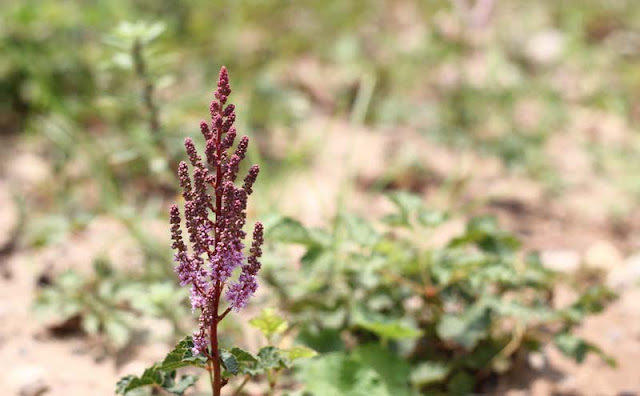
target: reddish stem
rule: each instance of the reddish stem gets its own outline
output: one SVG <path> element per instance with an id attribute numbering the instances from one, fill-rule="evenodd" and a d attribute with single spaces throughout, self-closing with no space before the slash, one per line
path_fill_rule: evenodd
<path id="1" fill-rule="evenodd" d="M 210 339 L 212 351 L 213 363 L 213 382 L 212 387 L 214 396 L 220 396 L 221 392 L 221 371 L 219 354 L 218 347 L 217 331 L 218 321 L 214 319 L 214 321 L 210 328 Z"/>
<path id="2" fill-rule="evenodd" d="M 213 310 L 214 320 L 209 330 L 210 334 L 210 339 L 213 361 L 213 371 L 212 388 L 213 396 L 220 396 L 222 386 L 220 361 L 218 343 L 218 323 L 223 319 L 227 312 L 220 316 L 218 315 L 220 298 L 223 285 L 217 280 L 214 292 Z M 221 188 L 222 171 L 220 162 L 221 156 L 221 146 L 220 148 L 222 130 L 216 130 L 216 148 L 217 158 L 216 169 L 215 190 L 216 202 L 214 211 L 217 223 L 218 217 L 222 212 L 222 193 Z M 214 256 L 216 251 L 219 237 L 216 231 L 214 238 Z M 220 108 L 224 105 L 220 102 Z"/>

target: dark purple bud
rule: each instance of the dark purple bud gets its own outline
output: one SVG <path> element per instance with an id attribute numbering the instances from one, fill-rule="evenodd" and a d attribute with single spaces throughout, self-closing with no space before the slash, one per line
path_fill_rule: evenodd
<path id="1" fill-rule="evenodd" d="M 249 195 L 253 192 L 252 187 L 256 180 L 259 173 L 259 167 L 257 164 L 253 164 L 255 165 L 252 165 L 248 172 L 247 176 L 245 177 L 244 182 L 243 188 L 246 192 L 248 196 Z"/>
<path id="2" fill-rule="evenodd" d="M 201 132 L 205 139 L 206 140 L 207 140 L 211 139 L 212 135 L 212 133 L 208 125 L 205 121 L 201 121 L 200 126 Z"/>

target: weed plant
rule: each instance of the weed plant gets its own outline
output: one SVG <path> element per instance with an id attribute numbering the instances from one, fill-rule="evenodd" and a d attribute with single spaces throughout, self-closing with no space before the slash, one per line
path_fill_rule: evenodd
<path id="1" fill-rule="evenodd" d="M 589 352 L 599 354 L 609 365 L 614 362 L 596 346 L 576 336 L 572 330 L 587 316 L 601 311 L 614 294 L 603 286 L 596 286 L 582 291 L 573 304 L 565 308 L 554 308 L 552 304 L 553 290 L 559 279 L 543 267 L 536 254 L 524 254 L 517 239 L 499 228 L 492 217 L 480 217 L 470 220 L 462 234 L 451 238 L 443 247 L 431 247 L 427 242 L 434 229 L 448 218 L 448 214 L 426 209 L 418 197 L 404 193 L 395 193 L 390 196 L 396 210 L 373 223 L 346 212 L 339 213 L 328 229 L 309 229 L 291 218 L 282 218 L 269 224 L 268 240 L 304 246 L 304 252 L 295 270 L 286 259 L 276 258 L 268 267 L 267 279 L 277 292 L 282 310 L 290 314 L 293 325 L 297 328 L 299 341 L 320 352 L 321 356 L 303 365 L 298 377 L 311 395 L 406 395 L 423 394 L 462 395 L 491 392 L 487 386 L 496 375 L 507 373 L 517 360 L 551 341 L 563 353 L 581 363 Z"/>

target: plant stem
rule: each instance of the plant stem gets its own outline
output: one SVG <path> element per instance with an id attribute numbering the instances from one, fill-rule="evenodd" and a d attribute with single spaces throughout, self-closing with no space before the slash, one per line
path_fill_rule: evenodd
<path id="1" fill-rule="evenodd" d="M 271 396 L 275 395 L 276 385 L 279 372 L 278 370 L 268 370 L 267 372 L 267 376 L 270 389 L 268 395 Z"/>
<path id="2" fill-rule="evenodd" d="M 248 382 L 250 378 L 250 376 L 248 375 L 246 375 L 242 383 L 236 389 L 232 395 L 233 396 L 239 396 L 241 391 Z"/>
<path id="3" fill-rule="evenodd" d="M 218 342 L 218 324 L 226 314 L 226 312 L 221 316 L 219 316 L 219 304 L 223 286 L 225 286 L 218 280 L 215 286 L 214 294 L 215 293 L 213 304 L 213 322 L 209 329 L 210 333 L 210 339 L 213 361 L 213 377 L 212 388 L 213 396 L 220 396 L 222 384 L 221 381 L 221 372 Z M 216 199 L 215 208 L 216 226 L 218 222 L 218 217 L 222 212 L 222 190 L 221 192 L 222 172 L 221 165 L 218 161 L 216 165 L 215 194 Z M 216 131 L 216 146 L 217 158 L 221 159 L 221 136 L 222 130 Z M 214 256 L 217 249 L 219 234 L 216 232 L 214 236 Z M 224 104 L 220 103 L 221 109 Z"/>
<path id="4" fill-rule="evenodd" d="M 269 386 L 269 391 L 268 395 L 271 396 L 275 395 L 274 394 L 274 390 L 275 386 L 273 376 L 273 374 L 271 370 L 268 370 L 267 373 L 268 382 Z"/>
<path id="5" fill-rule="evenodd" d="M 213 396 L 220 396 L 221 392 L 221 371 L 219 353 L 218 347 L 217 330 L 218 321 L 215 320 L 210 329 L 210 338 L 212 351 L 213 363 L 213 385 L 212 383 L 213 391 Z"/>
<path id="6" fill-rule="evenodd" d="M 132 55 L 134 62 L 135 71 L 143 86 L 142 89 L 142 97 L 143 103 L 148 113 L 149 120 L 149 128 L 154 137 L 157 141 L 157 144 L 162 145 L 159 136 L 160 130 L 159 110 L 154 100 L 154 85 L 150 77 L 149 77 L 145 60 L 143 53 L 143 46 L 139 39 L 134 42 L 132 50 Z"/>

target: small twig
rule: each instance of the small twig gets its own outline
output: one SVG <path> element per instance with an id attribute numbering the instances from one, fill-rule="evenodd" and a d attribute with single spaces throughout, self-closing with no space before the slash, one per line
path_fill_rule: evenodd
<path id="1" fill-rule="evenodd" d="M 218 318 L 218 321 L 220 321 L 231 311 L 231 307 L 227 308 Z"/>
<path id="2" fill-rule="evenodd" d="M 522 323 L 518 322 L 515 325 L 512 338 L 498 354 L 493 358 L 491 362 L 492 364 L 499 359 L 507 358 L 513 354 L 519 347 L 525 332 L 525 327 Z"/>

